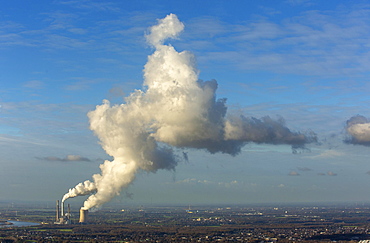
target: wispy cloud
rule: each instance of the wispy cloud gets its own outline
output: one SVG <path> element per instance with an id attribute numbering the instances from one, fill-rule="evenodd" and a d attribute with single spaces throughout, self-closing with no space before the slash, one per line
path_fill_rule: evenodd
<path id="1" fill-rule="evenodd" d="M 142 13 L 123 13 L 109 20 L 96 21 L 90 22 L 86 19 L 86 15 L 93 14 L 91 11 L 112 11 L 117 13 L 118 8 L 107 2 L 101 3 L 87 0 L 85 1 L 55 1 L 54 3 L 81 9 L 72 13 L 60 10 L 40 13 L 38 17 L 42 20 L 42 24 L 37 25 L 33 28 L 26 29 L 22 23 L 12 22 L 0 22 L 0 48 L 8 48 L 14 46 L 29 46 L 47 51 L 58 50 L 63 49 L 81 52 L 88 50 L 102 50 L 110 52 L 125 51 L 132 51 L 133 47 L 142 48 L 144 41 L 142 37 L 148 23 L 148 19 L 154 20 L 156 17 L 146 18 L 148 14 Z M 140 18 L 135 16 L 140 14 Z M 141 41 L 138 40 L 139 36 Z"/>
<path id="2" fill-rule="evenodd" d="M 198 42 L 198 45 L 193 46 L 197 49 L 197 47 L 201 47 L 202 45 L 199 46 L 199 43 L 201 43 L 201 41 L 206 41 L 207 45 L 210 44 L 207 40 L 212 39 L 216 37 L 221 37 L 229 31 L 224 23 L 215 17 L 209 16 L 198 16 L 200 17 L 193 18 L 185 25 L 188 26 L 189 31 L 187 31 L 183 34 L 184 38 L 190 38 L 193 40 L 199 41 Z"/>
<path id="3" fill-rule="evenodd" d="M 115 3 L 107 1 L 101 2 L 102 1 L 86 0 L 59 0 L 61 1 L 56 1 L 56 3 L 64 5 L 67 5 L 73 8 L 81 9 L 85 10 L 102 11 L 112 11 L 116 12 L 120 10 L 120 9 Z"/>
<path id="4" fill-rule="evenodd" d="M 282 73 L 332 76 L 355 75 L 370 70 L 369 52 L 370 48 L 367 41 L 370 35 L 370 20 L 369 9 L 365 6 L 351 6 L 347 8 L 341 8 L 331 11 L 307 11 L 293 17 L 283 19 L 279 22 L 273 22 L 265 18 L 258 18 L 249 22 L 235 23 L 226 23 L 217 21 L 216 31 L 209 31 L 203 28 L 203 35 L 214 35 L 208 46 L 202 61 L 211 61 L 220 60 L 223 64 L 227 63 L 245 70 L 261 70 Z M 308 1 L 291 1 L 292 4 L 308 4 Z M 218 51 L 222 48 L 222 52 Z"/>
<path id="5" fill-rule="evenodd" d="M 0 122 L 0 127 L 12 127 L 17 130 L 18 137 L 7 137 L 3 138 L 11 139 L 14 143 L 18 141 L 20 143 L 29 143 L 35 141 L 31 143 L 45 144 L 49 143 L 45 141 L 59 139 L 69 135 L 78 133 L 82 138 L 85 132 L 89 132 L 86 126 L 86 113 L 94 106 L 86 105 L 56 104 L 42 104 L 38 102 L 5 102 L 0 103 L 1 107 L 0 111 L 3 116 Z M 1 132 L 5 135 L 14 133 L 9 133 L 5 130 Z M 58 133 L 59 138 L 54 137 Z"/>
<path id="6" fill-rule="evenodd" d="M 52 30 L 62 30 L 70 28 L 68 27 L 73 27 L 73 23 L 78 17 L 78 15 L 76 14 L 67 13 L 59 11 L 55 11 L 57 12 L 51 12 L 42 14 L 45 15 L 47 17 L 44 21 L 48 23 L 47 28 L 47 29 Z"/>
<path id="7" fill-rule="evenodd" d="M 23 87 L 31 89 L 40 89 L 44 87 L 44 83 L 42 81 L 36 80 L 30 80 L 32 81 L 28 81 L 23 84 Z"/>
<path id="8" fill-rule="evenodd" d="M 332 176 L 337 176 L 337 174 L 331 171 L 329 171 L 328 170 L 327 175 Z"/>
<path id="9" fill-rule="evenodd" d="M 316 159 L 322 159 L 331 158 L 340 157 L 346 155 L 342 152 L 341 152 L 334 150 L 326 150 L 321 153 L 317 155 L 311 156 L 307 156 L 307 158 Z"/>
<path id="10" fill-rule="evenodd" d="M 74 91 L 85 90 L 89 89 L 92 84 L 95 83 L 94 81 L 90 80 L 80 80 L 66 86 L 65 89 L 69 91 Z M 82 79 L 80 78 L 75 78 L 78 79 Z"/>
<path id="11" fill-rule="evenodd" d="M 317 174 L 320 176 L 326 176 L 324 175 L 333 176 L 338 176 L 336 175 L 338 174 L 331 171 L 326 172 L 328 173 L 325 173 L 321 172 Z"/>
<path id="12" fill-rule="evenodd" d="M 176 181 L 176 184 L 194 184 L 212 185 L 225 187 L 229 187 L 236 186 L 240 184 L 237 180 L 233 180 L 229 182 L 218 182 L 206 180 L 201 180 L 194 178 L 188 178 L 178 181 Z"/>
<path id="13" fill-rule="evenodd" d="M 295 171 L 291 171 L 291 173 L 290 171 L 288 175 L 291 176 L 299 176 L 300 174 L 299 173 Z"/>
<path id="14" fill-rule="evenodd" d="M 299 5 L 311 5 L 313 4 L 311 0 L 286 0 L 285 2 L 289 4 L 294 6 Z"/>
<path id="15" fill-rule="evenodd" d="M 46 142 L 35 139 L 25 139 L 22 137 L 6 135 L 7 134 L 2 134 L 4 135 L 0 135 L 0 144 L 4 144 L 9 145 L 9 144 L 22 146 L 28 144 L 40 146 L 46 146 L 51 145 Z"/>
<path id="16" fill-rule="evenodd" d="M 305 167 L 298 167 L 298 170 L 303 171 L 312 171 L 312 169 Z"/>
<path id="17" fill-rule="evenodd" d="M 62 158 L 52 156 L 44 157 L 35 157 L 38 159 L 47 161 L 51 161 L 68 162 L 74 162 L 78 161 L 91 162 L 91 160 L 89 158 L 80 156 L 81 155 L 67 155 L 66 157 Z"/>

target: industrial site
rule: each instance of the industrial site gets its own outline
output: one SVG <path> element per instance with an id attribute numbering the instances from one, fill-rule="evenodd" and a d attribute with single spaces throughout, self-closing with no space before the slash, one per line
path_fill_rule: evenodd
<path id="1" fill-rule="evenodd" d="M 66 206 L 67 210 L 57 201 L 56 208 L 45 208 L 40 205 L 0 204 L 0 222 L 9 222 L 9 225 L 0 227 L 0 242 L 25 242 L 30 241 L 47 242 L 171 242 L 292 242 L 365 242 L 370 240 L 370 205 L 334 205 L 316 206 L 312 205 L 230 206 L 128 206 L 124 208 L 119 205 L 111 205 L 91 213 L 87 216 L 87 210 L 79 210 L 76 206 Z M 18 226 L 16 222 L 28 222 L 35 222 L 27 226 Z"/>
<path id="2" fill-rule="evenodd" d="M 54 224 L 71 224 L 71 211 L 70 204 L 67 205 L 67 213 L 65 210 L 64 206 L 64 202 L 62 201 L 60 205 L 59 200 L 57 200 L 56 203 L 56 216 Z M 78 222 L 82 224 L 86 223 L 87 218 L 88 210 L 81 208 L 80 211 L 80 215 L 79 220 Z"/>

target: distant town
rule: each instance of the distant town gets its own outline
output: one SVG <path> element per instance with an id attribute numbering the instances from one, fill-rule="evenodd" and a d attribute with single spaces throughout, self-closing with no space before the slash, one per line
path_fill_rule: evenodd
<path id="1" fill-rule="evenodd" d="M 370 242 L 370 205 L 313 206 L 283 205 L 259 206 L 143 206 L 124 207 L 120 206 L 107 206 L 96 212 L 90 212 L 84 215 L 84 222 L 80 223 L 79 209 L 75 207 L 69 208 L 67 214 L 68 220 L 60 224 L 62 215 L 54 207 L 44 208 L 40 206 L 30 206 L 13 203 L 0 204 L 0 242 L 141 242 L 359 242 L 363 243 Z M 22 222 L 31 222 L 34 224 L 22 226 Z"/>

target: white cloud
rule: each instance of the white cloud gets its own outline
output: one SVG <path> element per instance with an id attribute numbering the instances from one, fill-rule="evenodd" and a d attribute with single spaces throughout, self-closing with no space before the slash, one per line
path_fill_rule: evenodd
<path id="1" fill-rule="evenodd" d="M 44 157 L 37 157 L 37 159 L 48 161 L 53 161 L 68 162 L 72 162 L 81 161 L 90 162 L 91 160 L 89 158 L 78 155 L 67 155 L 66 157 L 62 158 L 52 156 Z"/>
<path id="2" fill-rule="evenodd" d="M 323 159 L 339 157 L 346 155 L 342 152 L 341 152 L 334 150 L 326 150 L 321 153 L 317 155 L 311 156 L 307 156 L 307 158 L 316 159 Z"/>
<path id="3" fill-rule="evenodd" d="M 363 116 L 359 115 L 352 117 L 348 120 L 347 121 L 347 125 L 346 130 L 348 134 L 351 138 L 346 142 L 357 144 L 368 144 L 370 141 L 370 124 L 368 120 L 368 119 Z"/>
<path id="4" fill-rule="evenodd" d="M 194 178 L 188 178 L 174 182 L 177 184 L 194 184 L 211 185 L 225 187 L 230 187 L 239 185 L 239 183 L 237 180 L 233 180 L 229 182 L 220 182 L 205 180 L 201 180 Z"/>
<path id="5" fill-rule="evenodd" d="M 282 73 L 333 76 L 353 75 L 362 72 L 370 71 L 370 58 L 368 40 L 370 36 L 370 17 L 366 8 L 353 6 L 349 6 L 345 9 L 336 9 L 332 11 L 311 11 L 303 12 L 293 17 L 284 19 L 279 22 L 274 22 L 264 18 L 242 23 L 227 23 L 217 22 L 217 28 L 222 35 L 215 35 L 202 60 L 208 60 L 213 62 L 217 60 L 234 65 L 246 70 L 261 70 Z M 307 1 L 292 1 L 296 3 L 307 3 Z"/>
<path id="6" fill-rule="evenodd" d="M 300 174 L 299 173 L 295 171 L 291 171 L 291 173 L 290 171 L 288 175 L 291 176 L 299 176 Z"/>
<path id="7" fill-rule="evenodd" d="M 0 144 L 7 145 L 11 145 L 16 147 L 26 145 L 28 144 L 40 146 L 51 146 L 45 141 L 41 141 L 34 138 L 35 139 L 25 139 L 22 137 L 6 135 L 1 135 L 0 138 Z"/>
<path id="8" fill-rule="evenodd" d="M 31 89 L 39 89 L 43 88 L 44 84 L 42 81 L 36 80 L 30 80 L 32 81 L 28 81 L 23 84 L 23 87 Z"/>
<path id="9" fill-rule="evenodd" d="M 331 171 L 329 171 L 328 170 L 327 175 L 332 176 L 336 176 L 337 174 Z"/>
<path id="10" fill-rule="evenodd" d="M 62 1 L 56 1 L 56 3 L 57 3 L 70 6 L 74 8 L 86 10 L 101 11 L 116 12 L 121 10 L 116 6 L 116 4 L 115 3 L 107 1 L 102 2 L 98 1 L 88 0 L 77 0 L 79 1 L 71 0 L 64 0 L 66 1 L 60 0 Z"/>
<path id="11" fill-rule="evenodd" d="M 313 4 L 311 2 L 311 0 L 286 0 L 285 2 L 294 6 L 297 5 L 309 5 Z"/>
<path id="12" fill-rule="evenodd" d="M 312 169 L 305 167 L 298 167 L 298 170 L 303 171 L 312 171 Z"/>

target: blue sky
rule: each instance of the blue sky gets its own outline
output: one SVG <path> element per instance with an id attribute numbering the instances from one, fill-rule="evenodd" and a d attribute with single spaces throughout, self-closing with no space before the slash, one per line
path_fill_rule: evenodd
<path id="1" fill-rule="evenodd" d="M 216 79 L 218 83 L 217 98 L 227 98 L 228 113 L 242 112 L 245 116 L 283 118 L 292 131 L 315 131 L 319 143 L 306 144 L 306 149 L 294 155 L 289 145 L 246 144 L 239 155 L 234 157 L 226 154 L 210 154 L 203 150 L 185 149 L 190 161 L 178 164 L 175 171 L 160 170 L 155 173 L 140 172 L 133 184 L 113 201 L 124 203 L 253 203 L 288 202 L 339 202 L 344 201 L 369 202 L 370 180 L 369 147 L 365 145 L 346 143 L 346 121 L 357 114 L 369 117 L 370 25 L 370 5 L 365 1 L 330 1 L 298 0 L 276 1 L 97 1 L 89 0 L 21 1 L 5 1 L 0 10 L 0 182 L 0 200 L 20 200 L 51 201 L 61 198 L 68 189 L 100 172 L 99 164 L 110 158 L 101 147 L 98 139 L 89 128 L 87 113 L 107 99 L 113 104 L 119 104 L 136 89 L 143 89 L 143 67 L 154 50 L 144 39 L 149 27 L 170 13 L 176 14 L 185 27 L 178 39 L 165 41 L 179 51 L 187 50 L 195 54 L 200 80 Z"/>

